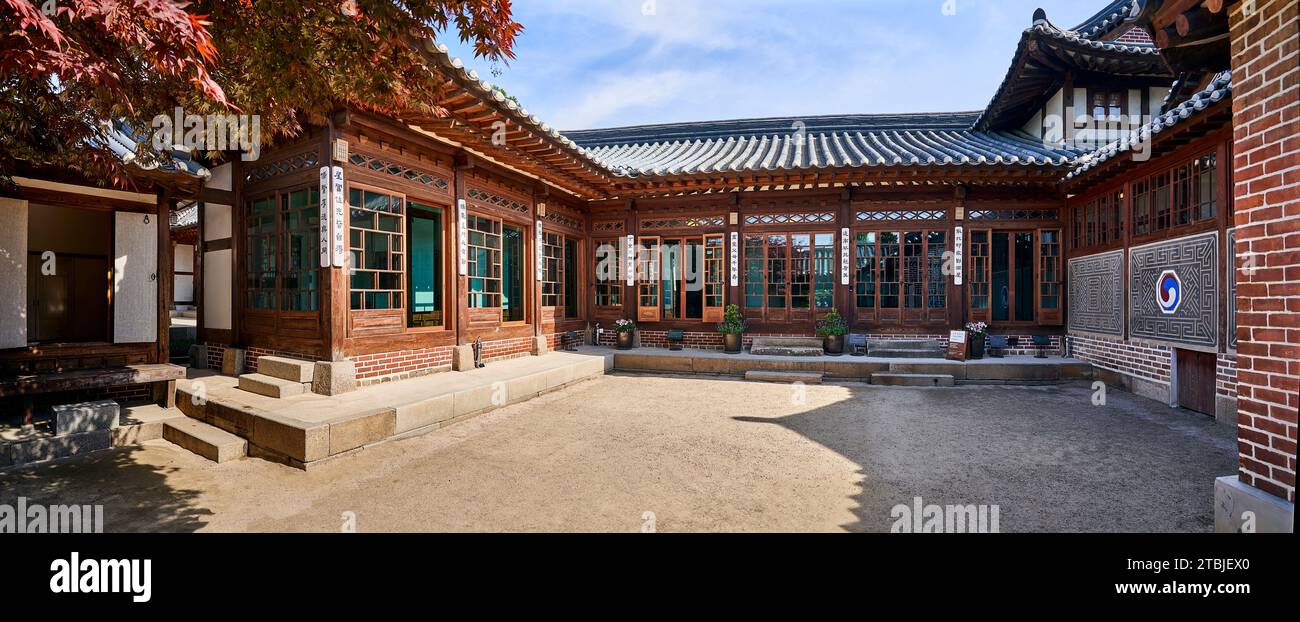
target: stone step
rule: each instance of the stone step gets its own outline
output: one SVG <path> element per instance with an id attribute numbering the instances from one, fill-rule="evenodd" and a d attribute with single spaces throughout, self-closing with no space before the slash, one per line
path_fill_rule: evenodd
<path id="1" fill-rule="evenodd" d="M 814 347 L 760 346 L 753 346 L 750 353 L 756 355 L 818 357 L 824 355 L 824 350 L 822 346 Z"/>
<path id="2" fill-rule="evenodd" d="M 218 463 L 241 459 L 247 455 L 247 441 L 235 435 L 191 418 L 186 417 L 163 421 L 163 438 L 187 450 Z"/>
<path id="3" fill-rule="evenodd" d="M 274 377 L 259 373 L 239 375 L 238 389 L 273 398 L 283 398 L 303 394 L 307 391 L 305 383 L 292 381 Z"/>
<path id="4" fill-rule="evenodd" d="M 821 349 L 824 345 L 824 339 L 817 337 L 769 337 L 760 336 L 752 338 L 752 347 L 772 347 L 795 348 L 814 348 Z"/>
<path id="5" fill-rule="evenodd" d="M 806 384 L 821 384 L 823 380 L 823 374 L 815 372 L 771 371 L 748 371 L 745 374 L 745 380 L 780 383 L 793 383 L 798 382 Z"/>
<path id="6" fill-rule="evenodd" d="M 314 362 L 303 361 L 299 360 L 273 356 L 262 356 L 257 359 L 257 369 L 259 374 L 298 383 L 309 383 L 313 382 Z"/>
<path id="7" fill-rule="evenodd" d="M 917 374 L 890 372 L 878 372 L 871 375 L 871 384 L 885 386 L 922 387 L 950 387 L 955 386 L 955 380 L 952 375 L 936 374 Z"/>
<path id="8" fill-rule="evenodd" d="M 934 358 L 941 359 L 945 358 L 945 351 L 940 349 L 928 350 L 894 349 L 876 348 L 868 348 L 868 356 L 884 358 Z"/>
<path id="9" fill-rule="evenodd" d="M 868 349 L 913 350 L 941 350 L 942 346 L 940 342 L 933 340 L 902 339 L 896 340 L 869 340 L 867 343 Z"/>

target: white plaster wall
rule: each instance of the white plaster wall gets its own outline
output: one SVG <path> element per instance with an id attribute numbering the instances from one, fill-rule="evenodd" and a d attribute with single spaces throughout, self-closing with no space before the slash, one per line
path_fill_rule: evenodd
<path id="1" fill-rule="evenodd" d="M 204 205 L 204 214 L 201 228 L 204 241 L 220 240 L 232 237 L 233 223 L 232 218 L 233 212 L 231 206 L 209 203 Z"/>
<path id="2" fill-rule="evenodd" d="M 27 343 L 27 267 L 28 201 L 0 197 L 0 292 L 4 292 L 3 299 L 0 303 L 0 348 L 26 347 Z"/>
<path id="3" fill-rule="evenodd" d="M 174 246 L 173 269 L 177 272 L 194 272 L 194 251 L 195 247 L 192 245 L 178 244 Z"/>
<path id="4" fill-rule="evenodd" d="M 173 287 L 173 302 L 194 301 L 194 275 L 178 273 L 194 271 L 194 245 L 177 244 L 174 248 L 173 269 L 175 273 Z"/>
<path id="5" fill-rule="evenodd" d="M 1044 134 L 1040 137 L 1048 144 L 1059 145 L 1065 137 L 1066 118 L 1064 108 L 1064 97 L 1063 90 L 1058 90 L 1048 101 L 1044 109 L 1043 116 Z"/>
<path id="6" fill-rule="evenodd" d="M 229 249 L 205 253 L 203 264 L 203 281 L 205 289 L 203 299 L 203 318 L 204 328 L 229 330 L 233 326 L 231 317 L 233 282 L 231 277 L 232 269 L 233 252 Z"/>
<path id="7" fill-rule="evenodd" d="M 1153 117 L 1159 114 L 1165 98 L 1167 97 L 1170 91 L 1170 87 L 1150 87 L 1149 92 L 1149 107 L 1147 114 Z"/>
<path id="8" fill-rule="evenodd" d="M 157 341 L 158 251 L 157 215 L 119 212 L 115 216 L 114 295 L 114 343 L 150 343 Z"/>
<path id="9" fill-rule="evenodd" d="M 1043 111 L 1040 110 L 1031 117 L 1022 129 L 1025 132 L 1033 137 L 1041 140 L 1043 136 Z"/>

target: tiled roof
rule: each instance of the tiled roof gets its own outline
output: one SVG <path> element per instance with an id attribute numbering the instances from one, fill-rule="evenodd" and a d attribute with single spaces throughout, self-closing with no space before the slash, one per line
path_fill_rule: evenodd
<path id="1" fill-rule="evenodd" d="M 174 211 L 170 213 L 170 226 L 174 229 L 181 229 L 198 226 L 198 208 L 197 203 Z"/>
<path id="2" fill-rule="evenodd" d="M 1232 89 L 1232 75 L 1229 70 L 1216 75 L 1207 87 L 1195 94 L 1187 100 L 1122 138 L 1081 157 L 1077 167 L 1065 177 L 1065 181 L 1069 181 L 1086 173 L 1090 170 L 1119 155 L 1148 142 L 1163 131 L 1194 117 L 1214 105 L 1231 97 Z"/>
<path id="3" fill-rule="evenodd" d="M 1133 16 L 1136 4 L 1134 0 L 1114 0 L 1109 6 L 1071 30 L 1083 38 L 1095 40 L 1115 30 L 1119 25 Z"/>
<path id="4" fill-rule="evenodd" d="M 1049 148 L 1026 134 L 1007 132 L 977 132 L 968 130 L 972 112 L 949 115 L 927 115 L 914 126 L 906 125 L 898 115 L 815 118 L 804 120 L 804 132 L 795 131 L 794 120 L 741 120 L 617 130 L 627 136 L 645 136 L 646 141 L 609 145 L 610 136 L 595 132 L 574 132 L 580 144 L 585 136 L 604 145 L 590 149 L 592 155 L 624 177 L 658 176 L 807 169 L 906 166 L 1014 165 L 1064 167 L 1082 152 Z M 658 140 L 656 136 L 680 137 L 674 140 Z M 698 136 L 687 135 L 692 128 L 701 132 Z M 950 117 L 941 123 L 937 117 Z"/>
<path id="5" fill-rule="evenodd" d="M 171 174 L 180 174 L 194 178 L 206 179 L 211 174 L 209 170 L 198 162 L 189 154 L 179 150 L 170 150 L 171 161 L 157 160 L 146 165 L 138 160 L 137 151 L 139 145 L 149 140 L 148 136 L 134 132 L 120 123 L 116 123 L 102 134 L 103 143 L 124 163 L 138 168 L 144 171 L 158 171 Z"/>
<path id="6" fill-rule="evenodd" d="M 834 115 L 803 117 L 784 117 L 662 124 L 563 132 L 584 147 L 590 149 L 610 146 L 763 136 L 792 132 L 801 128 L 806 132 L 822 132 L 827 133 L 851 131 L 944 129 L 968 129 L 979 113 L 979 111 L 949 113 L 850 115 Z"/>

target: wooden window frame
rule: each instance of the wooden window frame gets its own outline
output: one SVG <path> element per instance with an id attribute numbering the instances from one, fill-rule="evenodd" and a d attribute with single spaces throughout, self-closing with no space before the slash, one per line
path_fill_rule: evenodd
<path id="1" fill-rule="evenodd" d="M 243 221 L 245 241 L 243 264 L 245 268 L 242 305 L 244 310 L 253 313 L 278 314 L 318 314 L 320 310 L 320 293 L 322 281 L 319 269 L 319 223 L 307 229 L 290 230 L 287 221 L 288 202 L 291 195 L 301 192 L 308 193 L 308 211 L 315 211 L 319 218 L 319 188 L 313 185 L 300 184 L 286 188 L 257 193 L 252 198 L 245 200 Z M 267 238 L 275 243 L 271 255 L 274 262 L 274 287 L 249 287 L 249 261 L 253 238 Z M 307 233 L 304 238 L 313 241 L 314 252 L 308 252 L 307 267 L 297 270 L 289 270 L 290 236 L 295 233 Z M 248 227 L 252 214 L 252 204 L 262 201 L 271 201 L 274 231 L 268 233 L 250 234 Z M 285 308 L 289 291 L 314 291 L 314 308 L 303 310 Z M 289 288 L 285 286 L 286 278 L 290 272 L 303 273 L 316 272 L 316 289 Z M 249 305 L 249 295 L 255 291 L 269 291 L 273 297 L 269 307 L 254 307 Z M 318 193 L 315 201 L 310 200 L 311 193 Z"/>
<path id="2" fill-rule="evenodd" d="M 625 269 L 626 252 L 626 237 L 617 238 L 593 238 L 591 243 L 592 273 L 592 303 L 597 312 L 616 310 L 621 313 L 625 300 L 625 275 L 622 274 Z M 613 247 L 615 270 L 611 278 L 603 279 L 599 267 L 601 259 L 600 251 L 607 246 Z M 602 290 L 608 293 L 606 299 L 610 300 L 612 304 L 602 304 Z"/>
<path id="3" fill-rule="evenodd" d="M 583 255 L 583 242 L 582 238 L 560 232 L 543 229 L 542 270 L 543 277 L 539 284 L 538 294 L 542 309 L 550 311 L 554 320 L 571 320 L 582 319 L 582 309 L 579 303 L 576 316 L 567 315 L 570 301 L 583 301 L 580 259 Z M 575 260 L 571 266 L 566 260 L 565 249 L 568 241 L 576 244 Z M 567 278 L 572 274 L 576 274 L 574 291 L 568 291 Z M 554 275 L 558 280 L 549 280 L 551 270 L 548 264 L 555 261 L 556 269 Z M 546 296 L 556 296 L 556 304 L 547 304 Z M 553 286 L 557 293 L 546 294 L 548 284 Z M 548 254 L 553 249 L 558 249 L 558 256 L 554 257 Z M 558 244 L 551 243 L 554 237 Z"/>
<path id="4" fill-rule="evenodd" d="M 365 232 L 381 233 L 389 236 L 389 248 L 390 268 L 383 270 L 368 267 L 358 268 L 354 263 L 349 265 L 349 272 L 347 276 L 348 308 L 351 312 L 380 313 L 399 312 L 405 319 L 408 307 L 406 297 L 407 291 L 407 264 L 406 251 L 408 199 L 405 193 L 362 183 L 348 183 L 346 192 L 347 196 L 348 230 L 348 249 L 350 256 L 365 257 Z M 401 227 L 401 232 L 393 232 L 357 227 L 352 216 L 353 211 L 359 209 L 370 211 L 364 207 L 364 197 L 367 192 L 383 195 L 401 200 L 401 213 L 396 214 Z M 374 272 L 376 277 L 375 288 L 358 290 L 353 285 L 353 273 L 358 271 Z M 365 293 L 386 292 L 390 297 L 390 304 L 385 308 L 368 308 L 365 304 Z M 397 273 L 398 289 L 382 289 L 378 287 L 380 273 Z M 362 192 L 362 206 L 352 206 L 351 201 L 353 189 Z M 354 248 L 351 237 L 354 230 L 362 231 L 361 246 Z M 357 292 L 362 292 L 362 308 L 352 307 L 352 295 Z M 392 293 L 401 294 L 401 305 L 392 304 Z M 399 271 L 392 268 L 394 254 L 398 257 Z M 393 237 L 396 237 L 398 250 L 394 251 Z"/>
<path id="5" fill-rule="evenodd" d="M 639 322 L 689 322 L 712 323 L 721 322 L 725 313 L 727 285 L 726 278 L 726 267 L 728 258 L 725 233 L 677 235 L 645 236 L 637 239 L 637 317 Z M 699 272 L 696 276 L 701 279 L 701 318 L 677 317 L 665 318 L 663 309 L 664 301 L 662 284 L 664 271 L 663 263 L 665 256 L 663 250 L 665 239 L 679 243 L 679 253 L 684 267 L 687 255 L 685 250 L 698 240 L 698 245 L 701 250 Z M 690 285 L 687 272 L 684 268 L 679 281 L 682 292 L 687 292 Z M 716 293 L 712 295 L 721 304 L 709 305 L 711 287 Z M 710 281 L 711 275 L 718 277 L 714 283 Z M 717 244 L 710 246 L 710 240 L 716 240 Z M 710 250 L 716 251 L 714 257 L 710 257 Z M 646 244 L 653 239 L 652 247 Z M 647 275 L 655 277 L 648 280 Z"/>
<path id="6" fill-rule="evenodd" d="M 1062 229 L 1054 227 L 1038 228 L 1034 233 L 1035 241 L 1036 323 L 1042 326 L 1055 326 L 1063 324 L 1064 295 L 1063 286 L 1064 250 Z M 1048 308 L 1044 304 L 1044 299 L 1050 297 L 1056 298 L 1056 306 Z M 1055 233 L 1055 242 L 1045 242 L 1043 233 Z M 1048 278 L 1048 274 L 1054 274 L 1056 278 Z"/>
<path id="7" fill-rule="evenodd" d="M 453 209 L 437 201 L 428 201 L 415 197 L 408 196 L 406 202 L 406 293 L 405 297 L 408 307 L 406 311 L 405 330 L 409 333 L 439 333 L 452 330 L 455 317 L 455 297 L 451 295 L 452 285 L 456 279 L 456 257 L 450 228 Z M 414 304 L 411 282 L 412 274 L 410 263 L 414 255 L 412 246 L 413 240 L 410 234 L 410 225 L 416 211 L 410 208 L 413 204 L 439 210 L 441 227 L 441 272 L 438 276 L 442 295 L 442 324 L 438 326 L 414 326 L 410 324 L 411 309 Z"/>
<path id="8" fill-rule="evenodd" d="M 912 227 L 905 224 L 900 227 L 861 229 L 852 231 L 850 250 L 853 254 L 852 303 L 855 313 L 855 321 L 898 325 L 939 324 L 947 322 L 948 309 L 953 300 L 948 290 L 948 277 L 942 274 L 942 266 L 953 235 L 949 228 L 929 226 Z M 870 307 L 859 306 L 863 271 L 861 251 L 866 247 L 858 242 L 861 235 L 873 235 L 870 278 L 875 291 L 870 295 L 874 306 Z M 916 255 L 908 255 L 907 234 L 920 234 L 919 249 L 915 250 Z M 897 279 L 885 280 L 886 262 L 891 259 L 897 262 Z M 920 281 L 906 281 L 909 257 L 915 264 Z M 920 298 L 920 306 L 909 307 L 907 303 L 909 287 L 913 287 Z M 888 307 L 882 305 L 884 297 L 897 297 L 897 305 Z M 886 243 L 883 237 L 889 233 L 898 237 L 896 243 Z M 931 307 L 932 298 L 942 296 L 943 306 Z M 933 270 L 936 259 L 940 268 L 940 279 L 935 280 Z M 932 234 L 942 234 L 942 243 L 932 243 Z M 897 247 L 897 255 L 886 256 L 887 247 Z"/>

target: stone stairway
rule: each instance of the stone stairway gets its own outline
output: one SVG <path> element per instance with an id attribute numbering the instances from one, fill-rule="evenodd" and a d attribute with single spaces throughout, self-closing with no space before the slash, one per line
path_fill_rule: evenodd
<path id="1" fill-rule="evenodd" d="M 247 453 L 247 440 L 210 425 L 189 417 L 179 417 L 163 422 L 163 439 L 214 462 L 221 463 L 246 457 Z"/>
<path id="2" fill-rule="evenodd" d="M 932 374 L 897 372 L 877 372 L 871 374 L 870 381 L 871 385 L 906 387 L 955 387 L 955 376 L 947 374 Z"/>
<path id="3" fill-rule="evenodd" d="M 239 389 L 272 398 L 284 398 L 311 392 L 315 363 L 274 356 L 264 356 L 257 359 L 258 372 L 239 376 Z"/>
<path id="4" fill-rule="evenodd" d="M 869 340 L 867 346 L 867 354 L 872 357 L 889 358 L 930 358 L 941 359 L 945 358 L 945 350 L 939 341 L 933 340 L 903 340 Z"/>
<path id="5" fill-rule="evenodd" d="M 754 337 L 751 346 L 751 353 L 755 355 L 794 356 L 820 356 L 824 354 L 823 339 L 815 337 Z"/>

